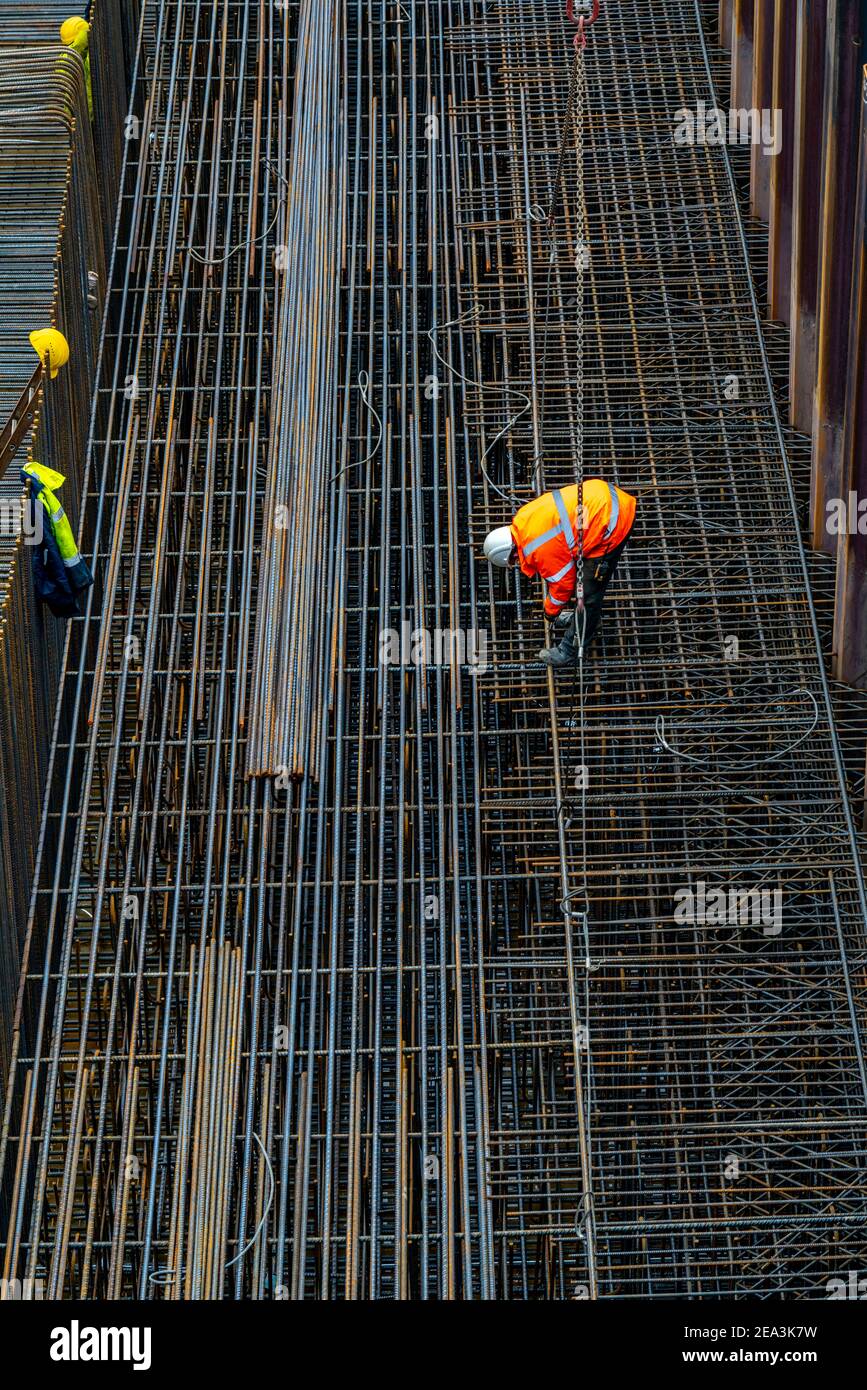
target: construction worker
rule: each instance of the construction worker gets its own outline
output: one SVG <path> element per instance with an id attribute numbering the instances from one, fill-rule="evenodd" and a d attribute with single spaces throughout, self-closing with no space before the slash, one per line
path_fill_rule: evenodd
<path id="1" fill-rule="evenodd" d="M 510 526 L 494 529 L 484 541 L 484 554 L 491 563 L 501 567 L 518 565 L 527 577 L 539 576 L 547 582 L 545 614 L 562 638 L 558 646 L 541 650 L 538 659 L 554 669 L 568 667 L 577 660 L 577 637 L 582 633 L 585 649 L 593 639 L 599 626 L 603 599 L 633 527 L 637 499 L 597 477 L 583 482 L 583 537 L 577 529 L 579 486 L 573 485 L 545 493 L 526 504 L 517 512 Z M 584 613 L 567 612 L 567 606 L 575 598 L 578 549 L 583 553 Z"/>
<path id="2" fill-rule="evenodd" d="M 93 100 L 89 51 L 89 40 L 90 26 L 86 20 L 79 16 L 73 16 L 64 21 L 60 28 L 60 38 L 62 43 L 77 52 L 83 59 L 89 116 L 93 121 Z"/>
<path id="3" fill-rule="evenodd" d="M 89 567 L 79 552 L 70 524 L 55 492 L 64 484 L 65 478 L 54 470 L 37 462 L 31 462 L 21 470 L 22 479 L 31 483 L 31 494 L 40 501 L 44 510 L 41 543 L 33 548 L 32 570 L 35 589 L 38 597 L 56 617 L 69 617 L 81 612 L 77 598 L 94 582 Z"/>

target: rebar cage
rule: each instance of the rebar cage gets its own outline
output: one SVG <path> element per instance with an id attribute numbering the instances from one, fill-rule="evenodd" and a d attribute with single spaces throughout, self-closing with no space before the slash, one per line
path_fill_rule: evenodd
<path id="1" fill-rule="evenodd" d="M 43 1278 L 52 1297 L 483 1298 L 824 1297 L 827 1280 L 864 1263 L 864 888 L 728 152 L 674 141 L 676 111 L 709 97 L 712 80 L 697 8 L 622 0 L 594 24 L 586 52 L 588 111 L 567 156 L 555 224 L 544 228 L 561 139 L 573 30 L 542 0 L 344 0 L 325 24 L 314 0 L 144 3 L 133 102 L 138 136 L 127 143 L 85 510 L 97 585 L 66 657 L 21 989 L 2 1149 L 5 1277 Z M 638 518 L 581 692 L 534 661 L 544 636 L 537 592 L 480 562 L 482 536 L 511 513 L 478 464 L 523 392 L 532 405 L 490 454 L 485 471 L 507 498 L 574 481 L 576 322 L 583 313 L 586 468 L 638 495 Z M 291 203 L 312 189 L 327 204 L 337 186 L 339 214 L 313 237 L 290 238 Z M 582 159 L 591 253 L 583 304 L 574 293 L 576 160 Z M 289 535 L 276 561 L 274 508 L 309 496 L 309 536 Z M 287 341 L 303 344 L 306 412 L 285 372 Z M 276 169 L 307 170 L 305 186 L 284 189 Z M 263 690 L 292 692 L 273 717 Z M 578 806 L 586 807 L 586 882 Z M 727 917 L 706 914 L 721 890 Z"/>

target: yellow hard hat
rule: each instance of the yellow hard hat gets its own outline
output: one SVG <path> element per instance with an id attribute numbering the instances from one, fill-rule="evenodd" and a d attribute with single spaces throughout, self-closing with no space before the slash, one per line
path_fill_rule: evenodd
<path id="1" fill-rule="evenodd" d="M 63 44 L 74 47 L 76 51 L 83 54 L 87 51 L 90 26 L 84 18 L 79 16 L 72 16 L 63 22 L 60 28 L 60 39 Z"/>
<path id="2" fill-rule="evenodd" d="M 57 376 L 59 370 L 69 359 L 69 345 L 62 333 L 53 328 L 32 331 L 29 335 L 29 340 L 40 359 L 44 363 L 47 355 L 49 364 L 50 376 L 53 378 Z"/>

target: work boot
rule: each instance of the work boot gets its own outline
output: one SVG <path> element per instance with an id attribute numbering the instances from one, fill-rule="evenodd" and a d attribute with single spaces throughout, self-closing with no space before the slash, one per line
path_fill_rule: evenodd
<path id="1" fill-rule="evenodd" d="M 554 669 L 562 669 L 574 665 L 577 659 L 577 655 L 575 649 L 562 644 L 556 647 L 541 650 L 538 655 L 538 659 L 546 665 Z"/>

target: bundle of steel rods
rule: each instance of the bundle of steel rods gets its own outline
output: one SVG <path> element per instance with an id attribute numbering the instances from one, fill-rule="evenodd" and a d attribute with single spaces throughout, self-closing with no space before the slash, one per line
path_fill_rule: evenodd
<path id="1" fill-rule="evenodd" d="M 80 61 L 56 45 L 24 49 L 5 48 L 0 66 L 0 414 L 5 422 L 36 363 L 28 332 L 56 324 L 69 340 L 71 359 L 59 377 L 46 381 L 29 446 L 29 453 L 66 477 L 61 500 L 76 525 L 98 347 L 105 274 L 96 174 Z M 25 516 L 20 468 L 29 454 L 27 443 L 0 481 L 0 781 L 4 792 L 0 800 L 0 1077 L 6 1078 L 9 1039 L 42 810 L 43 783 L 49 760 L 57 679 L 66 626 L 38 608 L 31 587 L 31 545 L 38 540 L 33 518 Z"/>
<path id="2" fill-rule="evenodd" d="M 209 941 L 201 961 L 197 962 L 195 943 L 191 944 L 189 962 L 190 994 L 188 1004 L 185 1066 L 179 1120 L 179 1144 L 173 1171 L 172 1222 L 168 1248 L 174 1266 L 165 1281 L 173 1286 L 177 1297 L 194 1298 L 219 1298 L 225 1282 L 230 1188 L 234 1165 L 234 1131 L 241 1063 L 243 984 L 241 951 L 225 941 L 221 947 Z"/>
<path id="3" fill-rule="evenodd" d="M 282 225 L 277 300 L 274 308 L 275 366 L 268 425 L 269 433 L 263 509 L 263 536 L 249 722 L 248 774 L 297 777 L 316 766 L 324 690 L 321 666 L 333 617 L 335 412 L 338 268 L 342 245 L 345 170 L 339 112 L 342 82 L 340 14 L 307 0 L 299 9 L 292 137 L 282 185 L 291 193 Z"/>
<path id="4" fill-rule="evenodd" d="M 565 148 L 563 198 L 546 229 L 567 98 L 573 32 L 544 0 L 348 0 L 326 18 L 308 4 L 145 2 L 133 106 L 142 138 L 124 148 L 122 204 L 85 485 L 96 592 L 65 661 L 51 776 L 35 880 L 0 1155 L 3 1275 L 44 1279 L 51 1297 L 406 1299 L 823 1296 L 825 1279 L 865 1261 L 864 891 L 727 152 L 672 144 L 674 110 L 709 93 L 702 33 L 693 7 L 623 0 L 592 27 L 585 130 Z M 481 537 L 535 487 L 574 480 L 577 316 L 584 313 L 585 467 L 637 493 L 640 520 L 610 595 L 584 698 L 534 661 L 543 636 L 539 593 L 480 562 Z M 591 256 L 583 305 L 575 292 L 577 160 L 583 161 Z M 710 892 L 763 893 L 757 920 L 707 919 Z M 576 788 L 587 780 L 587 847 L 576 837 Z"/>
<path id="5" fill-rule="evenodd" d="M 60 30 L 65 20 L 77 14 L 87 18 L 90 25 L 89 52 L 93 105 L 92 131 L 98 174 L 98 187 L 106 253 L 111 245 L 117 208 L 116 194 L 124 142 L 139 138 L 135 124 L 126 120 L 126 97 L 135 52 L 141 13 L 140 0 L 96 0 L 77 6 L 70 0 L 15 0 L 14 4 L 4 6 L 0 34 L 0 53 L 4 67 L 15 67 L 21 61 L 16 55 L 23 49 L 51 46 L 61 59 Z M 62 60 L 66 66 L 84 68 L 81 59 L 68 48 Z M 32 93 L 40 90 L 38 83 L 45 71 L 38 66 L 28 87 Z M 86 124 L 86 109 L 76 115 Z"/>
<path id="6" fill-rule="evenodd" d="M 4 6 L 1 46 L 5 49 L 12 46 L 18 47 L 42 43 L 58 43 L 60 26 L 71 15 L 82 12 L 85 7 L 78 10 L 66 0 L 17 0 L 14 5 Z M 105 0 L 96 0 L 95 8 Z"/>

